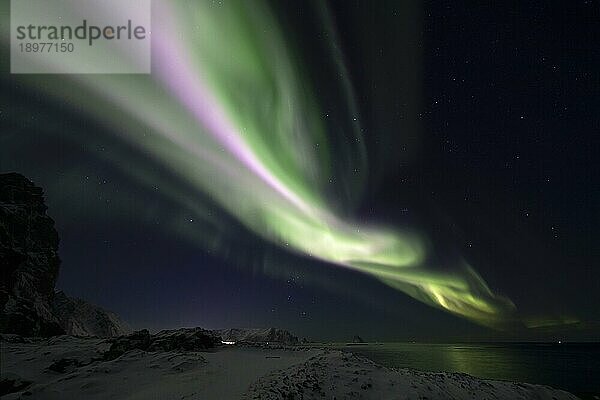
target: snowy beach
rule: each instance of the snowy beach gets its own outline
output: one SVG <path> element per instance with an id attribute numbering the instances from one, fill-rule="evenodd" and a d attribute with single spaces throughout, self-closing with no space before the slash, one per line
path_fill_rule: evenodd
<path id="1" fill-rule="evenodd" d="M 112 360 L 106 357 L 111 347 L 111 339 L 85 338 L 63 336 L 47 339 L 30 339 L 12 335 L 4 335 L 1 344 L 1 374 L 3 399 L 218 399 L 343 399 L 347 398 L 368 399 L 577 399 L 572 394 L 545 386 L 478 379 L 464 374 L 442 373 L 430 373 L 406 369 L 390 369 L 348 352 L 296 346 L 251 346 L 247 345 L 220 346 L 202 351 L 129 349 Z"/>

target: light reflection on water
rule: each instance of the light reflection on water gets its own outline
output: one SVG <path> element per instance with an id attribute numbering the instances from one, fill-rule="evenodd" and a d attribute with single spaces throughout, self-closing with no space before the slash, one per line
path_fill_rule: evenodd
<path id="1" fill-rule="evenodd" d="M 428 371 L 437 371 L 460 372 L 483 378 L 544 384 L 578 393 L 600 393 L 600 344 L 507 343 L 489 344 L 431 344 L 409 343 L 384 343 L 355 346 L 336 345 L 335 347 L 361 354 L 385 366 L 396 368 L 411 368 Z"/>

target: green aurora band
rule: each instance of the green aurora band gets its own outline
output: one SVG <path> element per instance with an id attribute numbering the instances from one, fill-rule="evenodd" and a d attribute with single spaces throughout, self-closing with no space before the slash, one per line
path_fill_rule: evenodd
<path id="1" fill-rule="evenodd" d="M 483 280 L 468 264 L 445 266 L 443 271 L 428 266 L 424 237 L 403 230 L 359 224 L 342 217 L 328 193 L 332 180 L 354 182 L 349 201 L 358 202 L 364 187 L 365 156 L 356 115 L 347 115 L 351 126 L 344 147 L 330 142 L 331 133 L 323 123 L 323 115 L 310 81 L 301 74 L 303 70 L 265 2 L 154 2 L 152 35 L 153 71 L 151 75 L 72 75 L 53 78 L 30 76 L 21 79 L 41 91 L 93 116 L 123 140 L 175 175 L 198 194 L 198 198 L 173 190 L 167 190 L 171 200 L 195 212 L 195 221 L 210 223 L 211 218 L 201 198 L 205 196 L 258 236 L 293 252 L 367 274 L 425 303 L 487 326 L 501 328 L 515 321 L 515 307 L 509 300 L 492 292 Z M 157 184 L 153 173 L 116 156 L 112 161 L 125 172 L 148 186 Z M 333 158 L 342 155 L 354 165 L 346 171 L 336 169 Z M 342 82 L 344 96 L 350 110 L 356 109 L 348 82 Z M 136 62 L 122 55 L 115 55 L 116 62 Z"/>

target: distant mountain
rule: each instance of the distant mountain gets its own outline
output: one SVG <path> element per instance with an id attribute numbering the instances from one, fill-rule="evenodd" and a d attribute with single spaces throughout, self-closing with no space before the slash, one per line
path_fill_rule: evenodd
<path id="1" fill-rule="evenodd" d="M 213 331 L 225 341 L 232 341 L 244 343 L 265 343 L 298 344 L 298 338 L 286 330 L 274 328 L 241 329 L 236 328 L 232 329 L 225 329 Z"/>
<path id="2" fill-rule="evenodd" d="M 16 173 L 0 174 L 0 333 L 12 333 L 24 336 L 51 336 L 63 334 L 86 336 L 114 336 L 129 333 L 130 329 L 114 314 L 79 299 L 71 299 L 62 292 L 55 293 L 54 287 L 58 276 L 60 261 L 58 253 L 59 236 L 54 227 L 54 222 L 47 214 L 42 189 L 35 186 L 28 178 Z"/>

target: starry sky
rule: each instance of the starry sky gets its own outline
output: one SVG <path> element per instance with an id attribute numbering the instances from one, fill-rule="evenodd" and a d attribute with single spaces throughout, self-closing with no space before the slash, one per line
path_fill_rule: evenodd
<path id="1" fill-rule="evenodd" d="M 312 339 L 346 340 L 357 334 L 372 340 L 598 340 L 600 293 L 598 238 L 598 145 L 600 96 L 599 3 L 594 1 L 459 5 L 452 2 L 351 2 L 266 2 L 252 11 L 238 5 L 200 9 L 193 22 L 173 12 L 173 19 L 194 29 L 156 37 L 151 84 L 139 77 L 10 76 L 6 57 L 2 57 L 0 108 L 0 171 L 20 171 L 45 189 L 49 208 L 61 237 L 59 288 L 115 311 L 137 328 L 160 328 L 197 325 L 209 328 L 278 326 Z M 223 106 L 247 148 L 218 136 L 227 130 L 193 107 L 209 104 L 213 98 Z M 180 47 L 196 56 L 209 83 L 206 97 L 188 63 L 168 64 Z M 169 143 L 177 142 L 195 150 L 193 159 Z M 216 140 L 198 139 L 197 122 Z"/>

